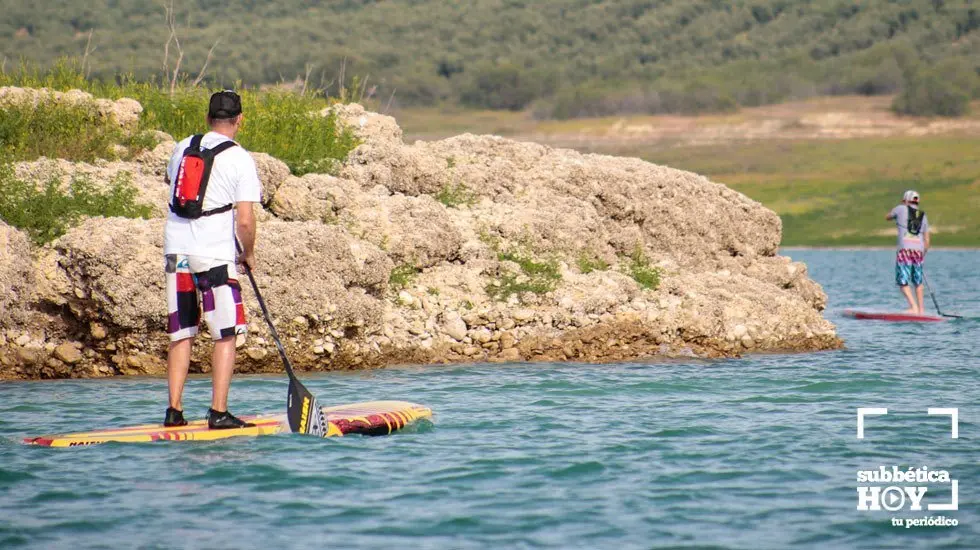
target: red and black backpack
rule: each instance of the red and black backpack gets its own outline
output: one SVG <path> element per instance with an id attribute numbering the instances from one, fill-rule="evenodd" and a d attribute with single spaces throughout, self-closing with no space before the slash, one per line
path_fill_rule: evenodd
<path id="1" fill-rule="evenodd" d="M 201 147 L 202 135 L 195 135 L 183 154 L 177 174 L 176 182 L 170 204 L 170 210 L 179 217 L 190 219 L 195 219 L 228 211 L 232 208 L 234 204 L 229 204 L 207 211 L 203 209 L 204 198 L 215 157 L 222 152 L 237 145 L 234 141 L 229 140 L 223 142 L 211 149 L 205 149 Z"/>

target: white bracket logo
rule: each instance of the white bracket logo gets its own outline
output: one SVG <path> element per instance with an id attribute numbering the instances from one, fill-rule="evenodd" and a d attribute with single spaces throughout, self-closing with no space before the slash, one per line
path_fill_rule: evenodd
<path id="1" fill-rule="evenodd" d="M 868 415 L 887 415 L 888 411 L 887 408 L 857 408 L 857 439 L 864 439 L 864 417 Z"/>
<path id="2" fill-rule="evenodd" d="M 888 415 L 888 408 L 876 408 L 862 407 L 857 409 L 857 439 L 864 439 L 865 416 L 878 415 Z M 927 408 L 928 415 L 945 415 L 951 417 L 951 439 L 958 439 L 958 408 Z"/>
<path id="3" fill-rule="evenodd" d="M 947 415 L 951 417 L 951 439 L 958 439 L 958 408 L 929 408 L 927 412 L 930 415 Z"/>

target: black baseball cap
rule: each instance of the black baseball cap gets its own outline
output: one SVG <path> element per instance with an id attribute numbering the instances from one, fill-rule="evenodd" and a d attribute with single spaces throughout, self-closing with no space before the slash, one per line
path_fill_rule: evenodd
<path id="1" fill-rule="evenodd" d="M 212 119 L 229 119 L 234 118 L 242 113 L 241 97 L 233 91 L 229 90 L 225 90 L 217 92 L 212 95 L 209 102 L 208 117 Z"/>

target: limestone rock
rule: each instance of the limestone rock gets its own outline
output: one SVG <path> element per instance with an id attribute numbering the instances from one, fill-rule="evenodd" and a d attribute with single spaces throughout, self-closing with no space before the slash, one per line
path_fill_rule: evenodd
<path id="1" fill-rule="evenodd" d="M 400 195 L 361 194 L 351 207 L 342 211 L 341 218 L 354 233 L 385 250 L 397 265 L 406 264 L 421 269 L 455 259 L 462 242 L 462 237 L 443 206 L 430 197 L 412 197 Z"/>
<path id="2" fill-rule="evenodd" d="M 352 182 L 324 174 L 307 174 L 300 178 L 288 176 L 280 186 L 273 197 L 270 207 L 275 214 L 283 220 L 304 221 L 319 221 L 325 223 L 336 223 L 339 211 L 351 205 L 351 197 L 359 192 L 357 186 Z"/>
<path id="3" fill-rule="evenodd" d="M 12 323 L 22 321 L 25 315 L 35 278 L 35 271 L 32 267 L 30 261 L 32 253 L 30 242 L 25 234 L 10 226 L 0 220 L 0 328 L 8 327 Z"/>
<path id="4" fill-rule="evenodd" d="M 98 340 L 104 340 L 107 336 L 107 332 L 105 327 L 98 323 L 94 322 L 90 324 L 90 333 L 93 339 Z"/>
<path id="5" fill-rule="evenodd" d="M 288 166 L 283 162 L 265 153 L 251 152 L 251 155 L 255 163 L 262 189 L 262 203 L 268 205 L 274 199 L 278 189 L 291 175 Z"/>
<path id="6" fill-rule="evenodd" d="M 453 312 L 446 315 L 444 322 L 443 331 L 449 336 L 458 341 L 462 341 L 466 336 L 467 328 L 465 323 L 457 313 Z"/>
<path id="7" fill-rule="evenodd" d="M 82 355 L 78 347 L 77 347 L 71 343 L 63 343 L 54 348 L 54 356 L 61 361 L 67 364 L 74 364 L 78 362 L 82 359 Z"/>

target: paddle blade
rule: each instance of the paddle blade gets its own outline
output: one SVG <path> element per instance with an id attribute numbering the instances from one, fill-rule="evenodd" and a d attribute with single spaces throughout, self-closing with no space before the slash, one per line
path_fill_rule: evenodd
<path id="1" fill-rule="evenodd" d="M 321 437 L 325 436 L 328 426 L 328 422 L 316 398 L 296 379 L 292 377 L 290 379 L 287 402 L 287 416 L 291 432 Z"/>

